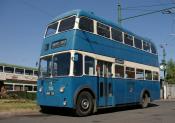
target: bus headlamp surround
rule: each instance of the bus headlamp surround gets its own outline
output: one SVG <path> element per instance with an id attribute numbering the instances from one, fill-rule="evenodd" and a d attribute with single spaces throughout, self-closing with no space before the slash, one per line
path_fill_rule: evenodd
<path id="1" fill-rule="evenodd" d="M 61 86 L 59 90 L 62 94 L 64 92 L 65 88 L 63 85 L 62 88 Z"/>

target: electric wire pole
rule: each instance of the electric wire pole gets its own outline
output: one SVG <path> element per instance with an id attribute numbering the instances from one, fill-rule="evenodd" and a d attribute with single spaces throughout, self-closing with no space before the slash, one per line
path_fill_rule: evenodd
<path id="1" fill-rule="evenodd" d="M 121 11 L 121 2 L 122 1 L 118 0 L 118 16 L 117 21 L 118 19 L 118 24 L 121 25 L 121 18 L 122 20 Z"/>

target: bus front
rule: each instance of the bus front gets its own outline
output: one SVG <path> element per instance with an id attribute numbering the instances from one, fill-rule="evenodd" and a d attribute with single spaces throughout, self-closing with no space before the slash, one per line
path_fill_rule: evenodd
<path id="1" fill-rule="evenodd" d="M 92 112 L 95 101 L 91 98 L 94 98 L 94 95 L 91 95 L 90 92 L 82 93 L 78 96 L 80 90 L 90 88 L 97 88 L 95 87 L 91 87 L 95 84 L 89 84 L 86 77 L 82 77 L 83 73 L 83 55 L 74 49 L 76 37 L 77 30 L 76 29 L 78 25 L 77 16 L 75 12 L 73 15 L 69 15 L 62 17 L 51 23 L 47 26 L 41 52 L 39 68 L 39 78 L 37 84 L 38 89 L 37 94 L 37 102 L 43 111 L 47 111 L 51 107 L 64 107 L 69 108 L 76 109 L 76 113 L 80 116 L 88 115 Z M 92 79 L 96 79 L 94 76 Z M 78 97 L 78 101 L 77 100 Z M 78 106 L 77 105 L 78 102 Z"/>

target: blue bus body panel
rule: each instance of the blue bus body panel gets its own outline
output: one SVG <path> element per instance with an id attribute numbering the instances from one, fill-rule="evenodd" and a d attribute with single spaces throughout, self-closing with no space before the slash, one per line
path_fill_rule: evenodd
<path id="1" fill-rule="evenodd" d="M 58 34 L 60 35 L 56 35 L 46 38 L 44 41 L 41 53 L 41 56 L 53 53 L 58 52 L 69 50 L 79 50 L 93 53 L 111 57 L 118 58 L 120 59 L 134 62 L 144 64 L 158 67 L 159 66 L 158 59 L 158 55 L 152 54 L 142 50 L 140 50 L 130 46 L 122 44 L 122 43 L 112 40 L 110 40 L 101 36 L 95 35 L 91 33 L 83 31 L 77 30 L 70 30 L 72 31 L 68 31 Z M 48 44 L 53 45 L 51 44 L 55 41 L 64 40 L 62 39 L 66 39 L 66 45 L 63 46 L 55 49 L 50 49 L 46 51 L 44 49 L 45 45 Z"/>
<path id="2" fill-rule="evenodd" d="M 51 106 L 60 107 L 64 107 L 75 108 L 75 102 L 74 98 L 76 94 L 80 90 L 84 88 L 88 88 L 91 89 L 97 99 L 96 98 L 96 103 L 98 107 L 103 102 L 99 102 L 98 98 L 99 96 L 98 81 L 97 77 L 85 76 L 81 76 L 83 77 L 62 77 L 51 79 L 42 80 L 38 80 L 38 87 L 40 87 L 42 82 L 43 84 L 43 92 L 38 92 L 37 95 L 37 101 L 39 105 Z M 139 102 L 140 100 L 141 93 L 143 89 L 148 90 L 149 90 L 151 96 L 151 100 L 155 100 L 160 98 L 160 94 L 156 92 L 160 91 L 160 85 L 158 81 L 135 80 L 113 78 L 112 77 L 113 83 L 112 82 L 113 88 L 113 94 L 112 105 L 110 106 L 114 106 L 119 104 L 132 103 Z M 49 82 L 53 82 L 53 87 L 54 95 L 47 95 L 46 93 L 48 92 Z M 63 87 L 64 85 L 65 89 L 64 93 L 59 92 L 60 87 Z M 65 107 L 63 104 L 65 98 L 67 102 L 67 104 Z"/>

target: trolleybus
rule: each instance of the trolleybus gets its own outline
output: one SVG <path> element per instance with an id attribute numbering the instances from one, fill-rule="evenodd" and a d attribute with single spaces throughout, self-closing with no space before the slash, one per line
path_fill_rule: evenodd
<path id="1" fill-rule="evenodd" d="M 39 70 L 39 78 L 37 84 L 37 102 L 43 111 L 50 108 L 48 107 L 62 107 L 74 109 L 78 116 L 84 116 L 92 114 L 101 108 L 113 107 L 125 104 L 125 105 L 132 104 L 139 104 L 145 109 L 151 101 L 159 99 L 160 95 L 159 69 L 158 56 L 156 48 L 153 42 L 146 38 L 144 38 L 133 33 L 110 21 L 97 16 L 94 13 L 81 10 L 73 10 L 59 16 L 48 24 L 45 33 L 41 51 Z"/>

